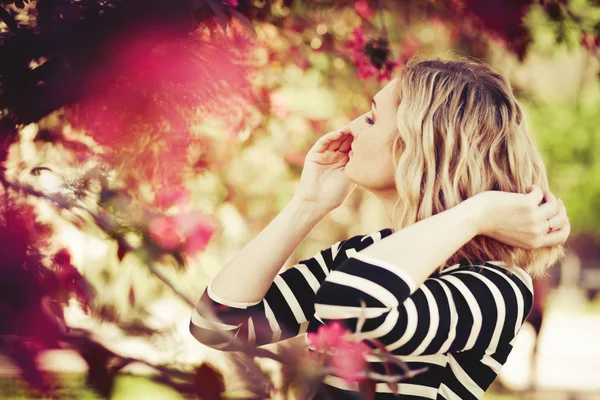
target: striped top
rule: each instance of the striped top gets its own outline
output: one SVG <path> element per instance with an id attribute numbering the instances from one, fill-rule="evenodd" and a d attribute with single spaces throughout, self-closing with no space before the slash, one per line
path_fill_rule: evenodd
<path id="1" fill-rule="evenodd" d="M 219 320 L 218 329 L 231 330 L 238 338 L 262 345 L 317 331 L 320 326 L 336 320 L 355 333 L 361 309 L 360 298 L 366 303 L 366 321 L 358 338 L 377 338 L 394 355 L 414 369 L 428 367 L 427 371 L 399 383 L 397 392 L 404 399 L 436 399 L 457 400 L 480 399 L 493 381 L 512 350 L 515 337 L 530 311 L 533 303 L 532 280 L 525 270 L 518 267 L 510 271 L 498 262 L 460 263 L 446 269 L 440 274 L 436 271 L 419 287 L 401 268 L 382 260 L 360 254 L 361 250 L 393 233 L 392 229 L 387 228 L 368 235 L 358 235 L 337 243 L 277 275 L 264 299 L 253 303 L 232 302 L 215 296 L 210 285 L 199 300 L 208 303 Z M 358 388 L 330 374 L 315 399 L 357 399 L 350 393 Z M 195 310 L 191 316 L 190 330 L 196 339 L 212 348 L 228 350 L 228 344 L 219 342 L 207 325 L 204 318 Z M 385 382 L 376 384 L 376 400 L 397 398 Z M 371 370 L 384 374 L 383 364 L 374 356 L 369 356 Z"/>

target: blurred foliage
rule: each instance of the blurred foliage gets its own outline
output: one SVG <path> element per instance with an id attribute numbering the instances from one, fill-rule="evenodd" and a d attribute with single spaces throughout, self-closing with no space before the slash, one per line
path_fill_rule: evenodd
<path id="1" fill-rule="evenodd" d="M 592 231 L 600 235 L 600 181 L 599 160 L 600 95 L 597 38 L 600 25 L 600 8 L 592 1 L 374 1 L 324 1 L 136 1 L 63 1 L 59 8 L 43 8 L 52 2 L 2 1 L 0 32 L 0 154 L 2 182 L 6 191 L 35 208 L 39 219 L 53 228 L 52 240 L 38 246 L 39 231 L 20 249 L 40 247 L 40 259 L 51 269 L 57 267 L 55 255 L 65 248 L 62 265 L 75 265 L 95 290 L 86 313 L 74 300 L 65 309 L 64 323 L 95 333 L 76 343 L 92 371 L 89 384 L 108 397 L 115 382 L 115 397 L 119 391 L 118 369 L 108 365 L 130 362 L 125 344 L 133 338 L 149 346 L 135 355 L 154 365 L 169 386 L 194 393 L 174 371 L 200 362 L 179 322 L 189 319 L 189 307 L 226 261 L 277 215 L 293 194 L 301 172 L 305 153 L 320 135 L 344 125 L 369 108 L 370 100 L 381 86 L 375 79 L 356 79 L 367 61 L 358 51 L 348 51 L 348 41 L 357 39 L 355 27 L 363 26 L 364 41 L 388 39 L 388 53 L 368 56 L 398 61 L 397 68 L 415 53 L 444 57 L 453 52 L 486 60 L 511 79 L 527 109 L 528 119 L 547 164 L 551 187 L 567 204 L 574 232 Z M 329 214 L 287 262 L 286 267 L 336 241 L 385 227 L 385 216 L 372 195 L 358 189 L 341 208 Z M 218 227 L 194 230 L 201 251 L 187 252 L 184 240 L 162 241 L 178 234 L 180 219 L 159 220 L 163 216 L 191 216 L 218 221 Z M 187 370 L 183 377 L 194 382 L 213 376 Z M 141 35 L 149 30 L 147 24 L 158 32 L 167 27 L 168 35 Z M 171 350 L 160 358 L 151 349 L 157 347 Z M 22 286 L 7 279 L 6 285 Z M 63 305 L 68 296 L 60 292 Z"/>
<path id="2" fill-rule="evenodd" d="M 561 105 L 533 104 L 526 108 L 531 124 L 538 137 L 538 144 L 544 156 L 551 186 L 556 193 L 566 204 L 573 229 L 573 235 L 583 232 L 591 232 L 600 237 L 600 175 L 600 98 L 596 93 L 595 98 L 586 101 L 579 105 Z"/>

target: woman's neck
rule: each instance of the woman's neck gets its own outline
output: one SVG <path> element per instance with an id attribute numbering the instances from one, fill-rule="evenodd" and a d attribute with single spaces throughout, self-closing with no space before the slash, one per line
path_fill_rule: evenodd
<path id="1" fill-rule="evenodd" d="M 376 195 L 381 202 L 384 208 L 389 221 L 389 225 L 394 231 L 398 228 L 394 224 L 394 217 L 393 219 L 394 211 L 394 207 L 398 200 L 398 194 L 395 188 L 389 190 L 374 192 L 376 191 L 371 192 Z M 396 216 L 398 213 L 398 209 L 396 209 Z"/>

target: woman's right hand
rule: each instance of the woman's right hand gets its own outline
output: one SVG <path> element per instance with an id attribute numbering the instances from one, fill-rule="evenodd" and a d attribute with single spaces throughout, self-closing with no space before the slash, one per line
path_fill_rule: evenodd
<path id="1" fill-rule="evenodd" d="M 544 247 L 551 247 L 564 244 L 570 233 L 570 224 L 564 204 L 549 191 L 543 192 L 539 186 L 534 185 L 528 188 L 527 194 L 523 194 L 497 191 L 488 191 L 480 193 L 467 200 L 473 202 L 475 209 L 480 211 L 478 215 L 478 233 L 510 245 L 532 250 Z"/>
<path id="2" fill-rule="evenodd" d="M 326 134 L 317 140 L 306 156 L 299 186 L 295 194 L 298 199 L 323 209 L 325 211 L 330 211 L 340 206 L 356 187 L 347 177 L 344 170 L 349 158 L 350 147 L 354 138 L 348 131 L 338 130 Z"/>

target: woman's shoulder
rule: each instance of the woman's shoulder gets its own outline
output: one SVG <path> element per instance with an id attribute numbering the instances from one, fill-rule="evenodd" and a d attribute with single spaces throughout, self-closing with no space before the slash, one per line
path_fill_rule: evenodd
<path id="1" fill-rule="evenodd" d="M 352 248 L 357 250 L 361 250 L 378 241 L 386 237 L 391 235 L 394 231 L 390 228 L 384 228 L 372 232 L 366 233 L 357 234 L 346 239 L 340 242 L 341 246 L 348 249 Z"/>
<path id="2" fill-rule="evenodd" d="M 334 244 L 331 248 L 335 261 L 342 261 L 356 253 L 361 251 L 376 242 L 392 234 L 393 230 L 390 228 L 386 228 L 368 233 L 357 234 Z"/>
<path id="3" fill-rule="evenodd" d="M 507 281 L 520 287 L 524 286 L 533 293 L 533 283 L 531 275 L 522 267 L 516 265 L 509 267 L 504 261 L 489 260 L 487 261 L 465 261 L 446 268 L 437 275 L 441 277 L 451 274 L 456 274 L 471 273 L 480 274 L 483 279 L 495 281 Z"/>

